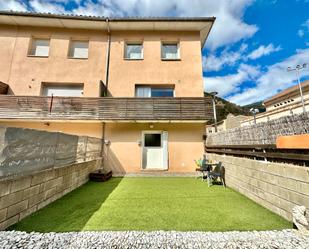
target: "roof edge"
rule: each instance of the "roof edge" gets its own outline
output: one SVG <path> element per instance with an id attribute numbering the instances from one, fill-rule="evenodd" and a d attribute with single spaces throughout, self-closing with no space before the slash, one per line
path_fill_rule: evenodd
<path id="1" fill-rule="evenodd" d="M 287 95 L 290 95 L 299 92 L 299 88 L 298 84 L 296 84 L 292 86 L 283 90 L 269 98 L 263 101 L 263 104 L 270 104 L 277 101 L 279 99 Z M 301 83 L 301 86 L 303 90 L 309 88 L 309 80 L 306 80 Z"/>
<path id="2" fill-rule="evenodd" d="M 94 16 L 66 14 L 58 14 L 38 12 L 29 12 L 9 11 L 0 11 L 0 15 L 20 16 L 37 17 L 55 18 L 70 19 L 78 20 L 101 21 L 106 21 L 107 18 L 111 22 L 115 21 L 119 22 L 126 21 L 157 21 L 161 22 L 176 21 L 180 21 L 186 22 L 184 21 L 205 22 L 214 22 L 216 18 L 214 17 L 116 17 Z"/>

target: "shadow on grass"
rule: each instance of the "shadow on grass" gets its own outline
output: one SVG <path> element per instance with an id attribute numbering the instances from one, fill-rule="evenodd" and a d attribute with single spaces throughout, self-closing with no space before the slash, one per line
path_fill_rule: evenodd
<path id="1" fill-rule="evenodd" d="M 122 178 L 112 178 L 107 184 L 98 182 L 89 182 L 42 209 L 38 211 L 16 224 L 8 228 L 7 230 L 18 230 L 30 232 L 32 231 L 43 232 L 50 232 L 81 231 L 94 214 L 101 206 L 122 180 Z"/>

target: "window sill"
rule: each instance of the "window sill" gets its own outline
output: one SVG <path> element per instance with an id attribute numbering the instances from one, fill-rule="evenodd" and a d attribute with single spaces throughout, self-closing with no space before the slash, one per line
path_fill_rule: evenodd
<path id="1" fill-rule="evenodd" d="M 84 60 L 88 60 L 88 56 L 87 58 L 73 57 L 68 57 L 66 58 L 71 59 Z"/>
<path id="2" fill-rule="evenodd" d="M 50 56 L 43 56 L 31 55 L 27 55 L 27 57 L 38 58 L 47 58 Z"/>
<path id="3" fill-rule="evenodd" d="M 143 58 L 138 59 L 124 58 L 124 59 L 124 60 L 131 61 L 140 61 L 145 59 Z"/>
<path id="4" fill-rule="evenodd" d="M 169 59 L 161 58 L 162 61 L 181 61 L 181 58 L 171 59 Z"/>

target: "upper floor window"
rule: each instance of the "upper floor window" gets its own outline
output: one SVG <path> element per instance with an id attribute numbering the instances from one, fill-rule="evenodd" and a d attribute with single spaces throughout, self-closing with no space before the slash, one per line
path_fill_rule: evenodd
<path id="1" fill-rule="evenodd" d="M 162 42 L 161 51 L 161 56 L 162 60 L 176 60 L 180 59 L 179 44 L 178 42 Z"/>
<path id="2" fill-rule="evenodd" d="M 135 89 L 135 96 L 138 97 L 174 97 L 174 87 L 173 87 L 165 86 L 167 87 L 159 86 L 142 86 L 144 85 L 139 86 L 137 85 Z"/>
<path id="3" fill-rule="evenodd" d="M 69 58 L 86 59 L 88 58 L 88 51 L 89 43 L 88 41 L 72 40 L 71 39 L 70 44 L 68 56 Z"/>
<path id="4" fill-rule="evenodd" d="M 135 42 L 137 43 L 126 43 L 125 46 L 125 50 L 124 57 L 125 59 L 134 60 L 138 60 L 143 59 L 143 44 L 141 43 Z"/>
<path id="5" fill-rule="evenodd" d="M 49 48 L 50 40 L 48 39 L 33 38 L 31 44 L 28 55 L 30 56 L 47 57 L 49 56 Z"/>

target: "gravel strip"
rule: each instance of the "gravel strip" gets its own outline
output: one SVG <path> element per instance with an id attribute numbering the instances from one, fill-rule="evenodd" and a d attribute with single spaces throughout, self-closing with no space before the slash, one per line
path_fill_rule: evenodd
<path id="1" fill-rule="evenodd" d="M 57 233 L 30 233 L 15 231 L 6 231 L 0 232 L 0 248 L 30 248 L 34 249 L 49 248 L 55 249 L 60 248 L 136 248 L 197 248 L 210 249 L 215 248 L 234 249 L 255 249 L 259 248 L 284 249 L 309 249 L 309 237 L 302 236 L 297 232 L 293 230 L 283 230 L 281 231 L 265 231 L 259 232 L 255 231 L 249 232 L 179 232 L 171 231 L 167 232 L 163 231 L 147 232 L 138 231 L 118 232 L 79 232 Z"/>

